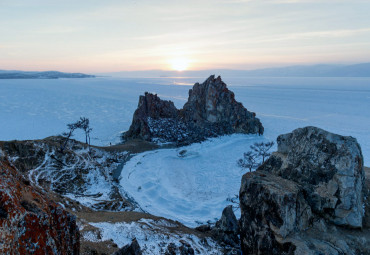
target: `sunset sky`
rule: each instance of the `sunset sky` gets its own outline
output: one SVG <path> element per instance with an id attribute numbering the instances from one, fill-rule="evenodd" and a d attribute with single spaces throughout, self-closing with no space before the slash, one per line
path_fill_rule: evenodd
<path id="1" fill-rule="evenodd" d="M 56 70 L 72 72 L 101 72 L 131 70 L 150 70 L 154 69 L 179 70 L 190 69 L 194 70 L 223 68 L 232 69 L 254 69 L 263 67 L 282 66 L 300 64 L 333 63 L 345 64 L 350 63 L 370 62 L 370 0 L 364 0 L 237 0 L 98 0 L 0 0 L 0 69 L 35 70 Z"/>

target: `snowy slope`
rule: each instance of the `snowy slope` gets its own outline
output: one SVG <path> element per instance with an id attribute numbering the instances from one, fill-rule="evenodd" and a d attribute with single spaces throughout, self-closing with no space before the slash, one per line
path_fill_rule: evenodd
<path id="1" fill-rule="evenodd" d="M 177 247 L 182 246 L 184 242 L 191 245 L 196 254 L 212 255 L 223 254 L 218 244 L 210 238 L 200 238 L 193 234 L 186 234 L 183 232 L 177 231 L 178 224 L 163 220 L 142 219 L 136 222 L 124 222 L 110 223 L 106 222 L 88 223 L 98 229 L 98 231 L 94 230 L 85 231 L 81 227 L 82 233 L 82 238 L 88 241 L 95 242 L 100 242 L 110 240 L 117 244 L 119 248 L 131 243 L 134 238 L 136 238 L 142 250 L 143 254 L 154 255 L 161 254 L 165 254 L 167 247 L 171 244 Z"/>
<path id="2" fill-rule="evenodd" d="M 142 153 L 132 158 L 123 168 L 120 182 L 121 186 L 130 196 L 134 197 L 144 211 L 157 215 L 176 220 L 193 227 L 198 225 L 197 221 L 204 224 L 209 220 L 214 222 L 216 218 L 220 218 L 222 210 L 229 204 L 227 198 L 232 197 L 239 192 L 241 177 L 246 171 L 237 166 L 237 161 L 253 142 L 265 141 L 265 139 L 256 135 L 243 135 L 239 134 L 210 139 L 204 142 L 176 149 L 163 149 Z M 186 150 L 185 156 L 179 156 L 179 151 Z"/>

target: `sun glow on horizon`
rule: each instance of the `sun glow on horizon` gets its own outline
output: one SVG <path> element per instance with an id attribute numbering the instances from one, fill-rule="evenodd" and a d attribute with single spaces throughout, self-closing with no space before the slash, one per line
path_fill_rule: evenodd
<path id="1" fill-rule="evenodd" d="M 186 58 L 175 58 L 169 61 L 170 65 L 173 70 L 180 71 L 184 71 L 188 69 L 190 64 L 190 60 Z"/>

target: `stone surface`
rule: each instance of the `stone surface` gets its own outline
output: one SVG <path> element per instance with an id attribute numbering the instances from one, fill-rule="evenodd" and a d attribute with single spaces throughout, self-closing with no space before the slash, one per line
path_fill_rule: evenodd
<path id="1" fill-rule="evenodd" d="M 217 221 L 213 230 L 212 228 L 213 237 L 220 243 L 225 245 L 229 245 L 233 247 L 238 247 L 239 245 L 239 240 L 238 236 L 239 232 L 239 224 L 233 211 L 233 207 L 231 205 L 226 207 L 225 207 L 222 213 L 221 219 Z"/>
<path id="2" fill-rule="evenodd" d="M 243 175 L 239 197 L 240 199 L 241 215 L 240 224 L 242 249 L 245 254 L 370 254 L 370 249 L 367 231 L 355 229 L 363 228 L 364 216 L 364 177 L 363 160 L 360 147 L 355 138 L 336 135 L 315 127 L 306 127 L 278 137 L 278 151 L 272 154 L 270 158 L 254 172 Z M 357 238 L 349 238 L 348 232 L 352 236 Z"/>
<path id="3" fill-rule="evenodd" d="M 360 147 L 355 138 L 336 135 L 315 127 L 298 128 L 291 133 L 277 137 L 278 151 L 272 155 L 268 162 L 259 168 L 260 169 L 293 181 L 299 183 L 303 188 L 308 196 L 307 200 L 315 213 L 320 214 L 337 224 L 357 228 L 362 226 L 363 208 L 363 189 L 365 177 L 363 167 L 363 158 Z M 282 162 L 278 164 L 275 164 L 275 162 Z"/>
<path id="4" fill-rule="evenodd" d="M 161 100 L 157 95 L 155 95 L 146 92 L 144 96 L 140 96 L 139 99 L 138 107 L 134 114 L 132 123 L 129 130 L 125 134 L 125 138 L 140 138 L 147 141 L 151 140 L 152 136 L 153 130 L 151 130 L 151 120 L 164 119 L 174 120 L 177 116 L 177 110 L 172 101 Z"/>
<path id="5" fill-rule="evenodd" d="M 235 100 L 234 93 L 230 91 L 220 77 L 216 78 L 212 75 L 202 84 L 196 83 L 189 92 L 189 97 L 187 102 L 181 110 L 177 110 L 173 103 L 174 102 L 162 100 L 156 95 L 148 93 L 140 97 L 138 107 L 134 114 L 132 123 L 129 130 L 124 135 L 124 139 L 128 140 L 138 138 L 148 141 L 152 141 L 155 139 L 165 142 L 173 142 L 179 144 L 187 144 L 202 141 L 207 138 L 225 134 L 240 133 L 263 134 L 264 129 L 258 118 L 255 117 L 255 113 L 249 111 L 243 107 L 243 105 Z"/>
<path id="6" fill-rule="evenodd" d="M 142 254 L 140 246 L 138 242 L 135 237 L 135 239 L 133 239 L 132 243 L 125 246 L 121 248 L 121 249 L 114 253 L 114 255 L 140 255 Z"/>
<path id="7" fill-rule="evenodd" d="M 79 254 L 79 231 L 75 221 L 75 217 L 66 212 L 61 206 L 48 199 L 46 195 L 42 193 L 30 185 L 15 168 L 14 169 L 4 157 L 0 161 L 0 254 Z"/>
<path id="8" fill-rule="evenodd" d="M 217 132 L 226 134 L 233 133 L 242 133 L 263 134 L 264 131 L 259 119 L 255 118 L 255 113 L 248 111 L 241 103 L 236 101 L 234 93 L 228 89 L 226 84 L 222 80 L 219 75 L 216 79 L 214 76 L 210 76 L 203 84 L 196 83 L 190 91 L 189 89 L 189 97 L 180 114 L 185 122 L 193 123 L 194 125 L 202 128 L 205 125 L 211 125 Z"/>

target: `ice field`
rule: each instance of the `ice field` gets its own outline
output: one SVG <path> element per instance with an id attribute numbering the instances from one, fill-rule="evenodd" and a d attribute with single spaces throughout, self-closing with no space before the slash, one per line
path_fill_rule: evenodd
<path id="1" fill-rule="evenodd" d="M 13 140 L 36 139 L 59 134 L 66 130 L 66 124 L 76 121 L 81 115 L 89 118 L 93 129 L 92 136 L 94 145 L 107 145 L 118 142 L 120 132 L 127 130 L 131 123 L 133 113 L 137 106 L 139 96 L 146 91 L 156 93 L 163 99 L 172 100 L 179 109 L 187 101 L 189 86 L 197 82 L 202 82 L 208 77 L 198 78 L 173 78 L 141 79 L 103 78 L 92 79 L 22 80 L 0 80 L 0 140 Z M 370 78 L 229 78 L 223 79 L 235 93 L 237 100 L 242 102 L 248 110 L 256 112 L 265 127 L 265 138 L 274 140 L 278 134 L 289 132 L 295 128 L 310 125 L 317 126 L 342 135 L 350 135 L 357 138 L 362 147 L 366 164 L 370 165 Z M 83 140 L 83 133 L 76 133 L 75 139 Z"/>

